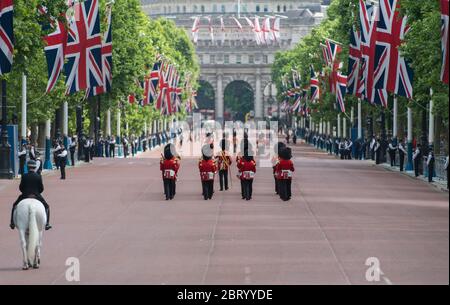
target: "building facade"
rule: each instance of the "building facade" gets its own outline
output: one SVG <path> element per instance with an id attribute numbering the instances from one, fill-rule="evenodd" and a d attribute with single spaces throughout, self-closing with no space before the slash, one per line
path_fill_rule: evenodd
<path id="1" fill-rule="evenodd" d="M 225 106 L 224 101 L 224 92 L 228 85 L 236 81 L 246 82 L 253 91 L 254 99 L 254 114 L 257 119 L 261 119 L 269 115 L 270 103 L 275 100 L 276 92 L 271 77 L 271 67 L 274 61 L 276 52 L 291 49 L 325 17 L 326 7 L 322 5 L 322 0 L 261 0 L 253 1 L 239 0 L 218 1 L 192 0 L 188 1 L 178 0 L 141 0 L 143 9 L 152 18 L 164 17 L 172 20 L 179 26 L 185 28 L 193 40 L 192 30 L 195 17 L 199 18 L 198 40 L 195 42 L 201 68 L 201 81 L 209 83 L 215 92 L 215 114 L 216 120 L 220 121 L 224 119 Z M 280 20 L 280 37 L 275 42 L 269 39 L 265 42 L 257 43 L 253 29 L 248 23 L 245 16 L 253 22 L 258 15 L 262 27 L 263 20 L 269 17 L 272 21 L 279 16 Z M 232 17 L 236 18 L 241 25 L 241 29 Z"/>

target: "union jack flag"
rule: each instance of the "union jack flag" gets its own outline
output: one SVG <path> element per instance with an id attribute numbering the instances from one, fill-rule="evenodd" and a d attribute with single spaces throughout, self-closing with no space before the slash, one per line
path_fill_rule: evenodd
<path id="1" fill-rule="evenodd" d="M 64 67 L 65 55 L 65 51 L 68 35 L 67 31 L 63 22 L 59 21 L 50 16 L 49 25 L 44 25 L 43 28 L 45 30 L 49 28 L 53 29 L 54 31 L 43 38 L 46 44 L 44 49 L 46 57 L 48 70 L 48 81 L 47 85 L 46 92 L 47 93 L 51 92 L 54 88 Z M 47 9 L 43 6 L 39 6 L 38 9 L 39 13 L 43 15 L 47 15 Z"/>
<path id="2" fill-rule="evenodd" d="M 302 95 L 298 94 L 296 96 L 296 100 L 294 104 L 291 109 L 293 113 L 294 112 L 298 112 L 300 109 L 302 101 Z"/>
<path id="3" fill-rule="evenodd" d="M 323 44 L 320 44 L 322 52 L 324 62 L 326 66 L 330 66 L 332 61 L 331 60 L 330 56 L 328 52 L 327 46 Z"/>
<path id="4" fill-rule="evenodd" d="M 0 0 L 0 75 L 2 75 L 11 72 L 12 68 L 13 60 L 14 44 L 13 21 L 13 0 Z"/>
<path id="5" fill-rule="evenodd" d="M 331 65 L 332 71 L 330 77 L 330 88 L 332 93 L 336 93 L 336 80 L 338 72 L 340 67 L 340 63 L 337 58 L 338 56 L 342 51 L 342 47 L 340 44 L 329 39 L 326 39 L 326 47 L 328 55 L 331 61 Z"/>
<path id="6" fill-rule="evenodd" d="M 342 113 L 346 113 L 345 104 L 345 97 L 347 90 L 347 76 L 343 75 L 340 73 L 338 73 L 336 79 L 336 85 L 337 89 L 336 96 L 336 104 L 338 108 Z"/>
<path id="7" fill-rule="evenodd" d="M 312 65 L 311 64 L 310 70 L 311 74 L 310 83 L 310 93 L 311 97 L 310 99 L 313 103 L 320 99 L 320 82 L 316 74 Z"/>
<path id="8" fill-rule="evenodd" d="M 449 0 L 441 0 L 441 11 L 442 27 L 441 31 L 442 47 L 442 53 L 443 63 L 441 75 L 441 80 L 448 85 L 449 83 L 449 53 L 448 49 L 449 39 Z"/>
<path id="9" fill-rule="evenodd" d="M 103 85 L 95 87 L 92 89 L 88 88 L 89 96 L 95 96 L 106 93 L 111 92 L 112 84 L 112 67 L 113 63 L 112 52 L 112 8 L 108 6 L 107 17 L 107 29 L 104 34 L 101 51 L 102 55 L 102 75 Z"/>
<path id="10" fill-rule="evenodd" d="M 380 0 L 380 17 L 377 23 L 377 37 L 375 57 L 375 87 L 378 89 L 384 89 L 392 93 L 412 99 L 413 95 L 413 72 L 409 64 L 400 53 L 399 49 L 405 37 L 410 28 L 407 23 L 407 17 L 401 17 L 399 12 L 400 4 L 400 0 Z"/>
<path id="11" fill-rule="evenodd" d="M 359 31 L 358 32 L 354 26 L 350 33 L 349 59 L 348 70 L 348 74 L 347 94 L 354 95 L 359 97 L 358 92 L 358 83 L 360 79 L 360 66 L 362 54 L 361 53 L 361 35 Z"/>
<path id="12" fill-rule="evenodd" d="M 375 59 L 375 55 L 377 36 L 377 30 L 376 32 L 378 14 L 379 12 L 378 8 L 370 3 L 363 0 L 359 0 L 360 12 L 361 43 L 361 52 L 362 56 L 361 61 L 361 78 L 359 83 L 358 94 L 372 104 L 378 104 L 387 107 L 387 91 L 384 89 L 375 89 L 374 79 Z"/>
<path id="13" fill-rule="evenodd" d="M 102 41 L 100 31 L 99 9 L 98 0 L 87 0 L 81 3 L 74 3 L 77 19 L 71 19 L 68 34 L 68 39 L 66 49 L 66 62 L 64 68 L 66 79 L 67 94 L 71 94 L 89 88 L 103 86 L 102 59 Z"/>

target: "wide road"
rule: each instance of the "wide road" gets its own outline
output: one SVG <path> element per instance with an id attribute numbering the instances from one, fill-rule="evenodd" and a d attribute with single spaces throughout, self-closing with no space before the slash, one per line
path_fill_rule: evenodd
<path id="1" fill-rule="evenodd" d="M 176 200 L 169 202 L 163 200 L 159 169 L 159 152 L 148 153 L 136 159 L 95 160 L 94 164 L 79 167 L 68 172 L 68 181 L 60 181 L 56 172 L 44 177 L 46 189 L 45 195 L 52 208 L 52 222 L 54 229 L 45 233 L 41 270 L 21 271 L 21 253 L 17 231 L 8 229 L 10 207 L 17 195 L 18 182 L 0 184 L 0 284 L 74 284 L 66 281 L 66 261 L 70 256 L 80 259 L 81 284 L 449 284 L 449 209 L 448 194 L 441 193 L 424 183 L 374 166 L 369 162 L 337 160 L 306 145 L 300 145 L 294 148 L 297 171 L 294 184 L 294 199 L 288 203 L 282 203 L 274 194 L 273 179 L 269 168 L 259 169 L 255 182 L 254 199 L 247 203 L 240 199 L 238 180 L 234 180 L 233 189 L 225 194 L 217 191 L 213 201 L 202 201 L 196 159 L 183 159 Z M 379 261 L 382 274 L 379 282 L 367 282 L 366 275 L 368 257 Z"/>

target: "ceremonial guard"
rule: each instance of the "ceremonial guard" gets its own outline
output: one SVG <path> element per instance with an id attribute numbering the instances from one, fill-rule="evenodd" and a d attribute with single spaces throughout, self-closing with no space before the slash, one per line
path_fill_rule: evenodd
<path id="1" fill-rule="evenodd" d="M 229 172 L 231 169 L 232 160 L 227 150 L 227 141 L 224 139 L 222 139 L 221 144 L 221 150 L 217 156 L 216 157 L 216 161 L 218 165 L 219 171 L 220 191 L 227 191 L 229 188 Z"/>
<path id="2" fill-rule="evenodd" d="M 199 167 L 200 175 L 202 183 L 202 187 L 204 200 L 211 200 L 213 196 L 214 190 L 214 181 L 215 175 L 217 171 L 217 166 L 213 158 L 213 153 L 211 145 L 204 145 L 202 149 L 202 158 L 199 162 Z"/>
<path id="3" fill-rule="evenodd" d="M 422 152 L 421 145 L 419 144 L 417 144 L 416 149 L 413 155 L 414 167 L 415 173 L 415 177 L 419 177 L 420 173 L 420 163 L 422 159 Z"/>
<path id="4" fill-rule="evenodd" d="M 75 155 L 77 144 L 76 138 L 74 137 L 72 137 L 72 140 L 69 147 L 70 154 L 71 160 L 71 165 L 74 167 L 76 163 L 75 162 Z"/>
<path id="5" fill-rule="evenodd" d="M 407 151 L 405 147 L 404 142 L 405 141 L 401 140 L 398 147 L 399 152 L 400 170 L 402 173 L 404 170 L 404 166 L 405 156 L 407 155 Z"/>
<path id="6" fill-rule="evenodd" d="M 27 155 L 27 153 L 26 144 L 23 144 L 21 149 L 18 154 L 19 162 L 19 173 L 21 176 L 24 175 L 25 171 L 25 166 Z"/>
<path id="7" fill-rule="evenodd" d="M 60 148 L 59 154 L 57 156 L 59 163 L 60 170 L 61 174 L 61 180 L 65 180 L 66 178 L 66 174 L 65 170 L 67 162 L 68 153 L 67 150 L 63 144 L 62 144 Z"/>
<path id="8" fill-rule="evenodd" d="M 272 159 L 272 165 L 274 178 L 275 184 L 275 191 L 278 196 L 279 194 L 279 183 L 278 179 L 277 166 L 280 160 L 279 156 L 280 152 L 287 146 L 282 142 L 280 142 L 276 144 L 274 148 L 274 155 Z"/>
<path id="9" fill-rule="evenodd" d="M 289 201 L 292 196 L 292 184 L 293 174 L 295 170 L 294 165 L 292 161 L 292 151 L 289 147 L 284 147 L 280 153 L 280 160 L 277 166 L 276 171 L 278 176 L 279 184 L 279 192 L 280 198 L 284 201 Z"/>
<path id="10" fill-rule="evenodd" d="M 180 161 L 175 152 L 175 146 L 169 143 L 164 149 L 164 154 L 161 159 L 160 164 L 160 169 L 162 173 L 163 182 L 164 188 L 164 193 L 166 197 L 166 200 L 173 200 L 176 194 L 176 183 L 180 166 Z"/>
<path id="11" fill-rule="evenodd" d="M 255 177 L 256 171 L 256 163 L 254 159 L 250 154 L 248 149 L 244 151 L 244 155 L 239 159 L 237 166 L 239 170 L 241 183 L 242 187 L 242 198 L 248 201 L 252 200 L 253 188 L 253 182 Z"/>

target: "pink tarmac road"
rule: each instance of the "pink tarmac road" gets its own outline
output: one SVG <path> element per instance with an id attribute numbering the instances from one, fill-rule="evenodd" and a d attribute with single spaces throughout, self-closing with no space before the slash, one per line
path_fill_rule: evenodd
<path id="1" fill-rule="evenodd" d="M 282 203 L 274 194 L 273 178 L 269 168 L 258 169 L 253 201 L 247 203 L 240 199 L 238 180 L 234 180 L 232 191 L 225 193 L 217 191 L 213 201 L 201 201 L 201 187 L 196 167 L 197 159 L 183 159 L 176 198 L 172 203 L 163 200 L 159 169 L 159 153 L 148 153 L 137 159 L 97 159 L 93 164 L 72 169 L 68 173 L 68 180 L 62 182 L 56 173 L 43 177 L 46 189 L 44 194 L 52 208 L 52 222 L 54 229 L 45 233 L 41 269 L 21 272 L 21 254 L 17 232 L 8 228 L 10 207 L 17 196 L 18 181 L 0 183 L 0 284 L 75 284 L 66 280 L 66 261 L 70 256 L 80 259 L 80 284 L 384 284 L 449 284 L 449 199 L 447 193 L 442 193 L 422 182 L 377 167 L 368 162 L 338 160 L 303 144 L 294 149 L 297 170 L 294 185 L 294 199 L 288 203 Z M 380 263 L 381 274 L 379 282 L 367 282 L 367 258 L 376 258 Z"/>

